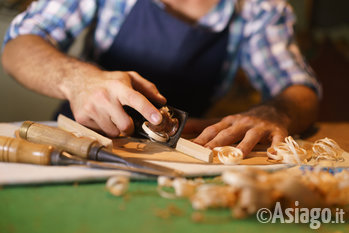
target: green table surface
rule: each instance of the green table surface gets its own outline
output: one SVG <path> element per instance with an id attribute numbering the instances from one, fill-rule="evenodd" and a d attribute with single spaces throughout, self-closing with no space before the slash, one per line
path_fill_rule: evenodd
<path id="1" fill-rule="evenodd" d="M 171 200 L 160 197 L 156 190 L 157 185 L 155 181 L 132 181 L 125 197 L 113 197 L 105 188 L 105 183 L 64 184 L 39 186 L 5 186 L 0 191 L 0 233 L 9 232 L 23 232 L 27 233 L 34 232 L 60 233 L 69 232 L 79 232 L 83 233 L 94 232 L 118 232 L 122 233 L 131 232 L 153 233 L 160 232 L 170 233 L 188 232 L 192 233 L 199 232 L 262 232 L 316 232 L 310 228 L 308 224 L 263 224 L 258 222 L 255 216 L 242 220 L 232 219 L 229 210 L 222 209 L 203 211 L 204 221 L 195 223 L 192 219 L 193 210 L 188 200 Z M 322 224 L 318 232 L 349 232 L 349 224 Z"/>

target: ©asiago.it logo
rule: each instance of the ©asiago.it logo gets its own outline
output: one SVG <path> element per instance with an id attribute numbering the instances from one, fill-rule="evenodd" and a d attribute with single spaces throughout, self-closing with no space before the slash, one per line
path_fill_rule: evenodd
<path id="1" fill-rule="evenodd" d="M 256 216 L 257 220 L 262 223 L 302 223 L 309 224 L 310 229 L 319 229 L 322 223 L 345 223 L 344 218 L 345 211 L 343 209 L 337 208 L 331 211 L 331 208 L 299 208 L 299 202 L 295 200 L 295 207 L 282 209 L 280 202 L 276 202 L 275 209 L 271 210 L 267 208 L 262 208 L 257 211 Z"/>

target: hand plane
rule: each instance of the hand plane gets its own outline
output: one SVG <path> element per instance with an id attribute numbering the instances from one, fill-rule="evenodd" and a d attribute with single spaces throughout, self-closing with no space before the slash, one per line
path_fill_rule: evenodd
<path id="1" fill-rule="evenodd" d="M 130 115 L 134 122 L 135 131 L 133 136 L 140 137 L 144 137 L 157 142 L 171 147 L 175 147 L 180 137 L 182 131 L 186 122 L 188 116 L 187 112 L 178 109 L 170 106 L 164 106 L 159 109 L 162 116 L 162 122 L 158 125 L 154 125 L 147 121 L 142 115 L 132 108 L 127 106 L 124 106 L 125 111 Z"/>

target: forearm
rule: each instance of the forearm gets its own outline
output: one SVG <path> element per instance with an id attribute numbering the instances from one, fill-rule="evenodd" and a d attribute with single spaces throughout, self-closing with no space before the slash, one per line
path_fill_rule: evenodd
<path id="1" fill-rule="evenodd" d="M 225 117 L 221 121 L 206 128 L 194 141 L 194 142 L 211 148 L 239 143 L 237 147 L 242 151 L 244 155 L 248 155 L 255 145 L 259 142 L 263 143 L 270 142 L 275 145 L 283 141 L 287 135 L 301 132 L 311 125 L 316 120 L 318 105 L 318 99 L 314 91 L 305 86 L 295 85 L 285 89 L 282 93 L 269 102 L 262 104 L 242 113 Z"/>
<path id="2" fill-rule="evenodd" d="M 287 88 L 279 95 L 267 104 L 273 106 L 280 114 L 280 119 L 288 130 L 289 134 L 300 133 L 305 130 L 316 120 L 318 111 L 319 103 L 318 97 L 314 91 L 309 88 L 305 86 L 299 85 L 295 85 Z"/>
<path id="3" fill-rule="evenodd" d="M 26 87 L 42 94 L 56 98 L 65 99 L 69 100 L 72 111 L 76 120 L 82 124 L 97 130 L 101 129 L 109 135 L 113 137 L 119 135 L 120 131 L 126 134 L 131 134 L 133 130 L 133 120 L 127 115 L 122 106 L 126 105 L 132 107 L 143 115 L 147 120 L 153 124 L 159 124 L 161 121 L 161 115 L 148 99 L 164 104 L 166 100 L 159 92 L 155 86 L 135 72 L 124 72 L 118 71 L 110 72 L 101 70 L 95 66 L 80 61 L 63 54 L 41 38 L 37 36 L 21 36 L 9 42 L 5 47 L 2 58 L 3 65 L 6 71 Z"/>
<path id="4" fill-rule="evenodd" d="M 11 41 L 5 46 L 2 57 L 2 63 L 5 71 L 15 78 L 19 82 L 28 88 L 45 95 L 56 98 L 63 99 L 67 99 L 69 94 L 69 89 L 73 88 L 79 84 L 81 85 L 81 80 L 85 74 L 99 71 L 97 68 L 91 65 L 77 60 L 62 53 L 55 48 L 39 36 L 31 35 L 22 35 Z"/>

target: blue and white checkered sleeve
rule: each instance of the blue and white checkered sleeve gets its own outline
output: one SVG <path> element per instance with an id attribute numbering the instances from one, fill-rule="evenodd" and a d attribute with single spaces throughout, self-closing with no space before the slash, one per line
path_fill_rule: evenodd
<path id="1" fill-rule="evenodd" d="M 285 1 L 254 1 L 254 3 L 247 6 L 243 13 L 247 23 L 244 31 L 242 47 L 240 58 L 241 65 L 248 75 L 253 85 L 262 92 L 264 99 L 267 99 L 276 95 L 283 91 L 286 87 L 297 84 L 308 86 L 316 92 L 320 98 L 321 94 L 321 87 L 312 70 L 303 58 L 295 41 L 293 33 L 293 29 L 295 18 L 291 8 Z"/>
<path id="2" fill-rule="evenodd" d="M 29 6 L 27 10 L 15 17 L 6 33 L 3 46 L 4 44 L 20 35 L 31 34 L 40 36 L 48 41 L 52 43 L 60 49 L 66 51 L 80 32 L 92 22 L 96 9 L 96 0 L 83 0 L 79 1 L 75 0 L 39 0 L 41 1 L 34 2 Z"/>

